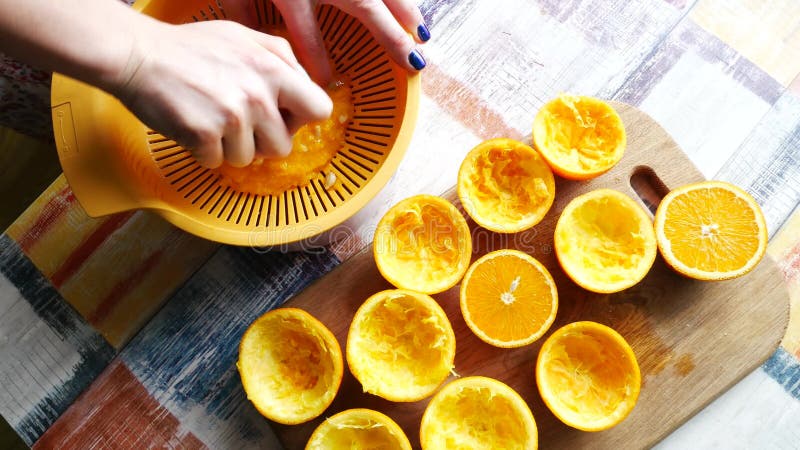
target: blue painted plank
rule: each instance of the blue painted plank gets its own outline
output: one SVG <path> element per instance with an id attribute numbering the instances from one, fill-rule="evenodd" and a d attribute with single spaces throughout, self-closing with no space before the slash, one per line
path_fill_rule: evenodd
<path id="1" fill-rule="evenodd" d="M 774 379 L 791 395 L 796 399 L 800 400 L 800 362 L 782 347 L 779 347 L 777 351 L 761 366 L 767 374 Z"/>
<path id="2" fill-rule="evenodd" d="M 271 435 L 268 422 L 258 414 L 246 399 L 235 364 L 238 358 L 239 341 L 247 326 L 263 313 L 280 305 L 304 287 L 339 264 L 339 260 L 328 250 L 315 253 L 260 253 L 248 248 L 222 247 L 168 302 L 163 308 L 121 352 L 120 357 L 157 401 L 164 406 L 187 428 L 210 447 L 231 447 L 251 445 Z"/>
<path id="3" fill-rule="evenodd" d="M 27 444 L 31 445 L 51 425 L 110 362 L 116 352 L 60 295 L 22 252 L 16 243 L 6 235 L 1 235 L 0 241 L 0 362 L 0 412 Z"/>

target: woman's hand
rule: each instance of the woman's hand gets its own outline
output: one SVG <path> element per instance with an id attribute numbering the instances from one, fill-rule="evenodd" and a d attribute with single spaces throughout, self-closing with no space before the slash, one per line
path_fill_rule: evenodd
<path id="1" fill-rule="evenodd" d="M 328 118 L 333 105 L 325 92 L 309 78 L 294 56 L 287 40 L 258 32 L 230 21 L 213 21 L 174 25 L 153 21 L 137 30 L 129 62 L 109 89 L 143 122 L 191 150 L 202 165 L 213 168 L 225 161 L 234 166 L 248 166 L 256 153 L 274 157 L 287 155 L 291 150 L 291 136 L 303 123 Z"/>
<path id="2" fill-rule="evenodd" d="M 171 26 L 138 13 L 119 2 L 110 0 L 28 0 L 24 1 L 0 0 L 0 50 L 45 69 L 60 72 L 104 89 L 118 97 L 147 125 L 190 149 L 203 166 L 216 167 L 224 160 L 237 167 L 249 164 L 257 152 L 271 157 L 286 155 L 291 151 L 291 135 L 301 124 L 329 117 L 332 103 L 323 90 L 310 80 L 296 59 L 288 42 L 228 21 L 213 21 Z M 426 63 L 413 42 L 422 43 L 430 37 L 418 10 L 411 0 L 323 0 L 349 13 L 364 23 L 397 62 L 411 70 L 420 70 Z M 317 82 L 324 85 L 330 80 L 331 72 L 313 12 L 317 2 L 313 0 L 274 0 L 286 20 L 298 57 Z M 231 7 L 246 7 L 251 0 L 231 0 Z"/>
<path id="3" fill-rule="evenodd" d="M 280 11 L 285 21 L 298 58 L 314 80 L 324 85 L 331 80 L 331 72 L 322 37 L 319 31 L 314 11 L 316 3 L 328 3 L 357 18 L 364 24 L 397 63 L 413 71 L 421 70 L 427 64 L 415 44 L 425 42 L 431 37 L 420 12 L 412 0 L 272 0 Z"/>
<path id="4" fill-rule="evenodd" d="M 331 101 L 322 89 L 310 79 L 303 67 L 307 68 L 314 80 L 323 85 L 331 81 L 331 70 L 314 13 L 315 0 L 274 0 L 286 23 L 299 63 L 286 39 L 258 32 L 230 21 L 210 21 L 175 26 L 145 19 L 136 29 L 130 59 L 109 90 L 123 101 L 140 120 L 189 149 L 202 165 L 213 168 L 225 161 L 234 166 L 247 166 L 257 154 L 270 157 L 286 156 L 291 150 L 292 134 L 303 124 L 329 117 L 332 107 Z M 397 62 L 411 70 L 422 70 L 425 62 L 414 41 L 423 42 L 430 37 L 419 10 L 410 0 L 324 0 L 361 20 Z"/>

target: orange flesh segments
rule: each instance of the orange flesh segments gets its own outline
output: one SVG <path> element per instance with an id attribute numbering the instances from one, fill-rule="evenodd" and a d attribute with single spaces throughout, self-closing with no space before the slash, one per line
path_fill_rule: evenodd
<path id="1" fill-rule="evenodd" d="M 680 187 L 669 193 L 661 202 L 655 216 L 656 235 L 660 251 L 669 265 L 684 275 L 703 280 L 718 280 L 734 278 L 746 274 L 758 264 L 765 253 L 768 238 L 766 223 L 759 205 L 747 192 L 729 183 L 717 181 L 705 181 Z"/>
<path id="2" fill-rule="evenodd" d="M 492 345 L 507 348 L 527 345 L 539 338 L 547 331 L 555 318 L 558 305 L 558 294 L 555 283 L 547 269 L 534 258 L 520 251 L 503 249 L 492 252 L 480 258 L 470 267 L 461 285 L 461 297 L 460 302 L 462 314 L 469 328 L 482 340 Z"/>

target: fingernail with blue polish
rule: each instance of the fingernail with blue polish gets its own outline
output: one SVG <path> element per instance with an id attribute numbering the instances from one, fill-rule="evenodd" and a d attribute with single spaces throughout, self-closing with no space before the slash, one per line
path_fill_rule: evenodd
<path id="1" fill-rule="evenodd" d="M 421 41 L 423 42 L 427 42 L 430 38 L 431 37 L 430 33 L 428 29 L 424 23 L 421 24 L 417 26 L 417 34 Z"/>
<path id="2" fill-rule="evenodd" d="M 408 55 L 408 60 L 412 67 L 413 67 L 417 70 L 422 70 L 426 65 L 425 59 L 418 50 L 414 50 Z"/>

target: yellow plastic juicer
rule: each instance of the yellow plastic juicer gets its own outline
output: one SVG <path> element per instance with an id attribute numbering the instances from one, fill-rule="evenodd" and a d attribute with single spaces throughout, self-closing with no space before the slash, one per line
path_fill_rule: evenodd
<path id="1" fill-rule="evenodd" d="M 146 127 L 114 97 L 98 89 L 59 74 L 54 74 L 52 85 L 52 113 L 56 143 L 63 171 L 78 200 L 89 215 L 95 217 L 133 209 L 150 209 L 184 230 L 211 240 L 236 245 L 271 246 L 307 240 L 341 224 L 369 202 L 393 175 L 409 143 L 418 110 L 420 83 L 418 76 L 395 64 L 364 26 L 352 17 L 329 5 L 317 9 L 317 18 L 333 69 L 351 82 L 353 115 L 346 124 L 345 145 L 336 153 L 327 169 L 319 172 L 308 184 L 273 195 L 261 195 L 224 186 L 217 174 L 199 165 L 189 152 L 170 139 Z M 163 21 L 174 23 L 222 19 L 240 21 L 223 1 L 186 1 L 147 0 L 134 3 L 134 8 Z M 260 28 L 280 26 L 283 18 L 268 0 L 257 0 L 252 7 Z"/>

